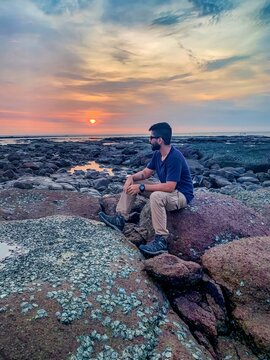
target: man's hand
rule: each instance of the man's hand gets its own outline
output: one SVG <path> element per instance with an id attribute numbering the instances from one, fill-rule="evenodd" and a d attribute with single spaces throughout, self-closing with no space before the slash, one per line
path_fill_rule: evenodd
<path id="1" fill-rule="evenodd" d="M 128 187 L 133 184 L 133 179 L 131 174 L 130 176 L 128 176 L 124 185 L 123 190 L 126 194 L 127 193 Z"/>
<path id="2" fill-rule="evenodd" d="M 132 184 L 134 185 L 129 185 L 129 187 L 127 189 L 126 193 L 129 195 L 135 195 L 139 193 L 140 191 L 139 186 L 141 185 L 137 184 Z"/>

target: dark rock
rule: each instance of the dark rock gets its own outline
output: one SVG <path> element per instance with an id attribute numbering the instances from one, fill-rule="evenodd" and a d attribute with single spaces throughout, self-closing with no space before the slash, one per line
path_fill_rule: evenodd
<path id="1" fill-rule="evenodd" d="M 42 167 L 42 163 L 40 162 L 26 162 L 21 165 L 25 168 L 29 168 L 33 170 L 38 170 Z"/>
<path id="2" fill-rule="evenodd" d="M 21 158 L 21 155 L 18 153 L 10 153 L 7 158 L 8 160 L 12 162 L 18 160 L 22 159 Z"/>
<path id="3" fill-rule="evenodd" d="M 28 181 L 16 181 L 14 184 L 14 188 L 23 189 L 33 189 L 33 183 Z"/>
<path id="4" fill-rule="evenodd" d="M 215 187 L 222 187 L 226 186 L 231 185 L 231 182 L 225 178 L 219 175 L 211 174 L 209 176 L 211 180 Z"/>
<path id="5" fill-rule="evenodd" d="M 101 191 L 106 189 L 108 186 L 110 182 L 110 179 L 106 178 L 99 178 L 95 180 L 93 180 L 93 184 L 94 188 L 98 189 L 96 190 L 101 190 Z"/>
<path id="6" fill-rule="evenodd" d="M 17 177 L 16 173 L 12 170 L 10 169 L 8 170 L 7 170 L 4 172 L 3 172 L 2 176 L 5 178 L 10 179 L 8 180 L 14 179 L 18 178 Z"/>

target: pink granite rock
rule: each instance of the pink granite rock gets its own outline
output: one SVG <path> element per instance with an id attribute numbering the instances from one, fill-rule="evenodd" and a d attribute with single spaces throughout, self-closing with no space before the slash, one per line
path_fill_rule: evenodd
<path id="1" fill-rule="evenodd" d="M 186 261 L 182 260 L 177 257 L 173 255 L 167 254 L 163 254 L 147 260 L 146 259 L 144 269 L 153 277 L 157 280 L 164 285 L 168 286 L 172 286 L 175 288 L 185 288 L 190 287 L 199 283 L 202 279 L 203 274 L 202 269 L 200 265 L 194 262 Z"/>
<path id="2" fill-rule="evenodd" d="M 205 250 L 216 245 L 229 242 L 237 238 L 270 235 L 270 230 L 262 216 L 258 215 L 255 211 L 229 196 L 215 193 L 197 193 L 194 200 L 187 208 L 177 211 L 168 213 L 168 228 L 172 236 L 169 240 L 169 252 L 186 260 L 198 260 Z M 144 227 L 149 230 L 149 240 L 151 240 L 154 232 L 152 226 L 149 204 L 142 211 L 140 219 L 140 226 Z"/>
<path id="3" fill-rule="evenodd" d="M 209 250 L 203 255 L 202 260 L 203 265 L 210 275 L 225 291 L 233 309 L 232 315 L 237 325 L 257 350 L 265 354 L 270 355 L 270 237 L 264 237 L 244 238 L 225 245 L 218 246 Z"/>

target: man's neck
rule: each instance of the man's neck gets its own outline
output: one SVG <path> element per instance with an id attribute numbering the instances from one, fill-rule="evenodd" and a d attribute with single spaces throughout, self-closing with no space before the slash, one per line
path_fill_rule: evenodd
<path id="1" fill-rule="evenodd" d="M 160 151 L 162 159 L 165 159 L 169 153 L 171 149 L 171 145 L 163 145 L 165 146 L 161 147 L 159 151 Z"/>

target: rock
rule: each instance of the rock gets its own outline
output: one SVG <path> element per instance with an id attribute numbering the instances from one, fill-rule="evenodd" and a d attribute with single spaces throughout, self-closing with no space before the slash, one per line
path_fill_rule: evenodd
<path id="1" fill-rule="evenodd" d="M 225 178 L 219 175 L 211 174 L 209 176 L 212 181 L 213 182 L 215 187 L 222 187 L 226 186 L 231 185 L 231 182 Z"/>
<path id="2" fill-rule="evenodd" d="M 111 181 L 107 178 L 99 178 L 95 180 L 93 180 L 93 185 L 95 189 L 96 187 L 96 189 L 101 191 L 106 189 L 108 186 L 110 182 Z"/>
<path id="3" fill-rule="evenodd" d="M 250 183 L 259 184 L 259 180 L 255 177 L 251 176 L 242 176 L 238 178 L 237 181 L 241 183 L 249 182 Z"/>
<path id="4" fill-rule="evenodd" d="M 10 153 L 7 157 L 7 159 L 11 162 L 16 161 L 21 159 L 21 155 L 18 153 Z"/>
<path id="5" fill-rule="evenodd" d="M 26 181 L 18 181 L 14 182 L 14 188 L 25 189 L 33 189 L 33 183 L 30 181 L 24 180 Z"/>
<path id="6" fill-rule="evenodd" d="M 2 175 L 3 177 L 9 179 L 9 180 L 12 179 L 16 179 L 17 177 L 16 173 L 11 169 L 4 171 Z"/>
<path id="7" fill-rule="evenodd" d="M 1 354 L 7 354 L 10 359 L 90 359 L 156 359 L 213 360 L 212 356 L 194 339 L 185 323 L 177 317 L 162 294 L 142 270 L 141 256 L 137 249 L 124 240 L 123 234 L 115 232 L 102 224 L 78 217 L 63 217 L 55 216 L 42 219 L 0 223 L 0 241 L 10 239 L 17 245 L 29 250 L 26 253 L 8 258 L 0 272 L 0 332 Z"/>
<path id="8" fill-rule="evenodd" d="M 35 190 L 37 189 L 29 190 L 12 189 L 8 190 L 0 190 L 0 209 L 10 208 L 15 210 L 8 216 L 2 217 L 0 213 L 0 220 L 17 220 L 39 218 L 58 214 L 61 215 L 75 215 L 98 220 L 98 212 L 101 211 L 98 198 L 90 195 L 91 194 L 83 194 L 76 192 L 41 190 Z"/>
<path id="9" fill-rule="evenodd" d="M 244 205 L 240 202 L 228 196 L 214 193 L 203 193 L 197 192 L 193 201 L 187 208 L 177 211 L 168 213 L 168 229 L 173 236 L 168 241 L 169 252 L 186 260 L 198 260 L 205 250 L 211 247 L 244 237 L 266 235 L 270 235 L 270 230 L 264 219 L 253 210 Z M 140 226 L 149 230 L 148 239 L 151 240 L 154 232 L 152 226 L 149 205 L 146 205 L 141 212 L 140 222 Z"/>
<path id="10" fill-rule="evenodd" d="M 252 208 L 259 214 L 263 217 L 264 221 L 269 227 L 270 229 L 270 189 L 266 188 L 262 188 L 255 191 L 249 191 L 242 188 L 236 187 L 235 188 L 231 188 L 228 194 L 233 197 L 245 204 L 247 206 Z"/>
<path id="11" fill-rule="evenodd" d="M 27 169 L 28 168 L 34 170 L 38 170 L 42 167 L 42 163 L 40 162 L 24 162 L 22 166 Z"/>
<path id="12" fill-rule="evenodd" d="M 225 245 L 218 246 L 209 250 L 203 255 L 202 260 L 203 265 L 210 275 L 224 290 L 233 310 L 232 315 L 236 324 L 256 350 L 265 354 L 270 357 L 270 315 L 269 311 L 270 287 L 270 237 L 264 237 L 244 238 Z"/>
<path id="13" fill-rule="evenodd" d="M 270 187 L 270 180 L 266 181 L 265 180 L 262 184 L 263 187 Z"/>
<path id="14" fill-rule="evenodd" d="M 174 304 L 180 316 L 191 328 L 196 329 L 196 331 L 200 331 L 214 342 L 217 336 L 216 321 L 215 317 L 213 313 L 204 309 L 196 303 L 188 300 L 185 296 L 180 296 L 174 300 Z"/>
<path id="15" fill-rule="evenodd" d="M 265 172 L 260 172 L 256 174 L 258 179 L 259 179 L 260 182 L 269 181 L 270 181 L 270 174 L 269 174 Z"/>
<path id="16" fill-rule="evenodd" d="M 218 354 L 218 359 L 223 360 L 258 360 L 259 358 L 255 355 L 252 352 L 249 348 L 238 340 L 237 340 L 231 336 L 232 337 L 219 337 L 218 340 L 217 352 Z M 259 359 L 267 359 L 263 357 Z"/>
<path id="17" fill-rule="evenodd" d="M 200 265 L 196 263 L 182 260 L 177 257 L 173 255 L 167 254 L 163 254 L 147 260 L 145 262 L 144 268 L 147 272 L 152 277 L 166 287 L 170 287 L 182 289 L 186 288 L 191 287 L 199 283 L 202 279 L 203 273 Z"/>

